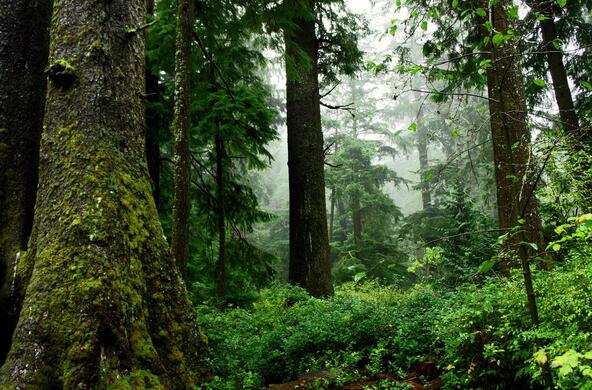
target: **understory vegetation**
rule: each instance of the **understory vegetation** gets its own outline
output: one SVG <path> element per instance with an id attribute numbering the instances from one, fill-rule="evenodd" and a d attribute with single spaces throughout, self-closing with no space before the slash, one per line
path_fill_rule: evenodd
<path id="1" fill-rule="evenodd" d="M 199 318 L 209 340 L 210 354 L 208 359 L 213 369 L 214 379 L 203 388 L 220 389 L 258 389 L 269 383 L 281 383 L 295 378 L 297 374 L 323 369 L 332 369 L 335 373 L 331 380 L 322 383 L 325 387 L 347 383 L 364 375 L 387 372 L 403 375 L 420 362 L 435 359 L 446 388 L 503 388 L 509 384 L 524 388 L 543 388 L 541 376 L 542 364 L 549 360 L 558 389 L 590 388 L 592 376 L 591 332 L 592 316 L 592 248 L 582 242 L 566 252 L 564 261 L 552 271 L 538 270 L 533 273 L 542 326 L 535 330 L 530 327 L 522 277 L 517 269 L 509 277 L 489 276 L 479 283 L 469 282 L 455 289 L 439 289 L 427 280 L 406 289 L 377 282 L 347 283 L 338 287 L 334 297 L 327 299 L 315 299 L 298 287 L 276 284 L 260 292 L 250 307 L 219 310 L 206 305 L 198 307 Z M 586 221 L 588 239 L 592 229 Z"/>

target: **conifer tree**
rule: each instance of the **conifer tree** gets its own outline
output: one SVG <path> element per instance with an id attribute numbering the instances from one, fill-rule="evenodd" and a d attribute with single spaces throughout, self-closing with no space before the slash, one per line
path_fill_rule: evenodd
<path id="1" fill-rule="evenodd" d="M 175 78 L 174 158 L 174 173 L 175 191 L 171 248 L 180 272 L 185 278 L 187 274 L 187 264 L 189 257 L 189 232 L 191 173 L 190 132 L 191 86 L 191 47 L 193 16 L 191 0 L 180 0 L 178 4 L 177 21 L 177 28 Z"/>
<path id="2" fill-rule="evenodd" d="M 56 0 L 54 4 L 48 73 L 49 80 L 43 136 L 41 140 L 39 182 L 33 231 L 27 253 L 18 265 L 17 274 L 28 285 L 21 313 L 7 360 L 0 370 L 0 388 L 193 388 L 200 376 L 205 345 L 195 321 L 195 315 L 163 235 L 154 203 L 146 165 L 144 143 L 144 33 L 145 4 L 143 0 L 115 0 L 108 2 L 75 2 Z"/>

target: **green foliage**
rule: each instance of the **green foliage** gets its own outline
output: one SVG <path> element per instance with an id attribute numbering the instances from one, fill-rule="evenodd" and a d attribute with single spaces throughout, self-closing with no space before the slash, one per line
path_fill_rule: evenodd
<path id="1" fill-rule="evenodd" d="M 370 283 L 359 286 L 348 284 L 337 289 L 335 297 L 324 300 L 312 298 L 299 288 L 278 285 L 263 291 L 251 310 L 237 309 L 221 312 L 201 307 L 200 318 L 209 339 L 211 362 L 217 376 L 212 388 L 259 388 L 266 383 L 276 383 L 294 378 L 296 374 L 319 369 L 332 368 L 345 373 L 355 373 L 365 369 L 375 372 L 406 370 L 416 362 L 429 357 L 433 346 L 434 336 L 431 331 L 433 319 L 432 308 L 441 305 L 442 301 L 428 288 L 420 287 L 404 292 Z"/>

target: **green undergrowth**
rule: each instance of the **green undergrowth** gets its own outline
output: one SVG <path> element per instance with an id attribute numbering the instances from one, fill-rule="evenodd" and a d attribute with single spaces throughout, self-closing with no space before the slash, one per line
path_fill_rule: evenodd
<path id="1" fill-rule="evenodd" d="M 210 362 L 216 376 L 205 388 L 218 389 L 258 389 L 269 383 L 280 383 L 294 379 L 297 374 L 323 369 L 336 369 L 333 384 L 350 380 L 363 373 L 389 372 L 402 374 L 413 368 L 416 362 L 435 358 L 446 388 L 542 388 L 541 368 L 546 359 L 551 365 L 557 388 L 592 388 L 592 340 L 589 333 L 592 322 L 592 249 L 584 242 L 570 250 L 565 256 L 566 260 L 552 271 L 534 271 L 534 277 L 542 325 L 537 331 L 531 328 L 521 274 L 517 272 L 505 278 L 493 276 L 479 284 L 466 284 L 456 290 L 438 291 L 426 284 L 419 284 L 408 290 L 368 283 L 360 285 L 348 284 L 338 287 L 334 297 L 323 300 L 313 298 L 297 287 L 277 285 L 262 291 L 258 300 L 249 308 L 233 308 L 221 311 L 208 307 L 199 307 L 199 316 L 210 342 Z"/>

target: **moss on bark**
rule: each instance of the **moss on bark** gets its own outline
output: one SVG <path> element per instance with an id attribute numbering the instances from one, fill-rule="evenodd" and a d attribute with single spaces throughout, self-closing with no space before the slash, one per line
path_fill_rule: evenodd
<path id="1" fill-rule="evenodd" d="M 125 26 L 142 25 L 144 14 L 144 1 L 78 2 L 55 0 L 50 64 L 67 57 L 77 76 L 68 89 L 52 79 L 48 94 L 45 127 L 41 143 L 41 164 L 36 214 L 30 248 L 17 270 L 23 283 L 29 282 L 13 345 L 6 363 L 0 370 L 0 385 L 9 388 L 193 388 L 203 372 L 202 359 L 205 353 L 205 340 L 195 322 L 195 316 L 163 235 L 152 196 L 144 154 L 144 112 L 143 108 L 144 72 L 143 34 L 126 34 Z M 98 40 L 109 46 L 109 50 L 87 50 Z"/>

